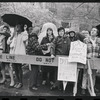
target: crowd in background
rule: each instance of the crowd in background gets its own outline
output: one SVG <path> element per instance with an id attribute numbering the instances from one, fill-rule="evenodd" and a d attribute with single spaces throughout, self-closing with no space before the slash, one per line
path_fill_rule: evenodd
<path id="1" fill-rule="evenodd" d="M 53 59 L 54 59 L 56 55 L 61 55 L 68 56 L 69 54 L 71 42 L 79 40 L 87 44 L 87 58 L 89 59 L 92 57 L 97 57 L 99 56 L 100 48 L 100 39 L 98 36 L 97 38 L 98 32 L 98 31 L 96 27 L 93 27 L 90 32 L 86 30 L 82 30 L 84 31 L 78 33 L 72 30 L 73 31 L 64 31 L 66 30 L 62 27 L 59 27 L 57 31 L 58 32 L 58 36 L 55 36 L 55 33 L 54 33 L 52 28 L 48 28 L 46 31 L 46 36 L 44 36 L 41 42 L 42 43 L 39 43 L 38 36 L 40 29 L 36 27 L 29 27 L 28 29 L 27 25 L 25 25 L 17 24 L 14 28 L 14 32 L 12 33 L 9 26 L 3 25 L 0 28 L 0 53 L 6 53 L 18 55 L 32 55 L 49 56 Z M 2 77 L 2 79 L 0 82 L 0 84 L 4 84 L 6 82 L 5 71 L 5 66 L 8 69 L 11 80 L 10 87 L 19 88 L 20 88 L 24 85 L 23 82 L 23 77 L 22 64 L 13 63 L 9 63 L 1 62 L 0 65 Z M 42 85 L 50 84 L 50 90 L 56 90 L 54 89 L 62 90 L 62 82 L 57 80 L 57 70 L 59 70 L 55 67 L 41 66 L 42 74 Z M 39 65 L 31 65 L 31 68 L 29 80 L 29 89 L 37 90 L 38 88 L 37 84 L 39 69 Z M 80 72 L 82 84 L 82 92 L 84 95 L 87 88 L 87 79 L 88 81 L 87 73 L 87 69 L 84 69 L 82 74 L 81 70 Z M 96 74 L 98 71 L 93 69 L 92 71 L 93 81 L 94 86 L 95 88 Z M 14 80 L 13 71 L 15 71 L 16 79 L 17 79 L 16 81 Z M 83 66 L 87 66 L 87 64 Z M 48 79 L 49 81 L 49 82 L 47 81 Z M 95 90 L 97 90 L 96 87 Z"/>

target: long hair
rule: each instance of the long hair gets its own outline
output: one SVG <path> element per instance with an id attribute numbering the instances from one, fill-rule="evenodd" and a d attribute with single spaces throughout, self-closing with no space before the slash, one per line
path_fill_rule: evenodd
<path id="1" fill-rule="evenodd" d="M 48 30 L 51 30 L 52 32 L 52 36 L 54 37 L 53 29 L 52 28 L 48 28 L 47 30 L 46 37 L 48 37 Z"/>

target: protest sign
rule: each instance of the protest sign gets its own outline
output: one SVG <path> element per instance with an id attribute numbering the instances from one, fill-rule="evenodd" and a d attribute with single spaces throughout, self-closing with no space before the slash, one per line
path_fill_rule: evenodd
<path id="1" fill-rule="evenodd" d="M 68 57 L 59 57 L 58 60 L 58 80 L 61 81 L 67 81 L 76 82 L 77 80 L 77 63 L 72 63 L 68 62 Z"/>
<path id="2" fill-rule="evenodd" d="M 69 57 L 68 61 L 71 62 L 78 62 L 84 64 L 86 64 L 87 48 L 87 45 L 84 43 L 78 40 L 79 41 L 71 42 L 71 46 L 70 50 Z"/>

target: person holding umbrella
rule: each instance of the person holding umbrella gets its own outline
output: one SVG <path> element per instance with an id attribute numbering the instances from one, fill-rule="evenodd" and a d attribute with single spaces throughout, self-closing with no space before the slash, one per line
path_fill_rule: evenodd
<path id="1" fill-rule="evenodd" d="M 28 39 L 28 35 L 27 32 L 23 32 L 25 27 L 22 26 L 24 25 L 18 24 L 17 24 L 15 28 L 17 33 L 16 32 L 17 36 L 16 34 L 16 39 L 14 53 L 16 55 L 26 55 L 26 43 Z M 21 88 L 23 85 L 22 79 L 23 75 L 22 68 L 22 64 L 18 64 L 16 63 L 12 65 L 14 65 L 14 67 L 16 76 L 17 80 L 17 81 L 14 87 L 17 88 Z"/>

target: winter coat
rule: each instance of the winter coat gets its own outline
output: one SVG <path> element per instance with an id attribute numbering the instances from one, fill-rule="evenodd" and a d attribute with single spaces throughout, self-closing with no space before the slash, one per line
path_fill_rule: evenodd
<path id="1" fill-rule="evenodd" d="M 91 36 L 87 38 L 86 37 L 84 41 L 87 45 L 87 56 L 94 57 L 98 57 L 98 52 L 100 55 L 100 38 L 96 37 L 94 43 L 92 42 L 93 40 L 92 41 Z"/>
<path id="2" fill-rule="evenodd" d="M 10 33 L 6 32 L 7 33 L 0 33 L 2 37 L 3 34 L 4 37 L 2 41 L 2 43 L 3 53 L 9 53 L 10 48 L 8 44 L 7 46 L 7 41 L 10 36 Z"/>
<path id="3" fill-rule="evenodd" d="M 33 34 L 33 36 L 32 34 L 28 40 L 27 51 L 28 56 L 29 55 L 41 55 L 42 53 L 42 47 L 43 46 L 39 45 L 38 38 L 36 34 Z M 46 45 L 45 44 L 45 46 L 46 46 Z"/>
<path id="4" fill-rule="evenodd" d="M 52 46 L 51 53 L 55 55 L 67 55 L 68 56 L 69 55 L 70 45 L 70 41 L 69 37 L 63 37 L 57 36 L 54 40 L 52 44 Z"/>
<path id="5" fill-rule="evenodd" d="M 54 35 L 53 38 L 50 40 L 52 41 L 49 41 L 49 37 L 46 36 L 42 39 L 41 44 L 41 45 L 53 42 L 54 38 Z M 46 54 L 44 55 L 46 56 L 50 56 L 51 55 L 50 52 Z M 43 50 L 47 50 L 48 48 L 45 49 L 44 47 Z"/>
<path id="6" fill-rule="evenodd" d="M 26 55 L 26 43 L 28 40 L 28 36 L 27 32 L 23 32 L 19 34 L 16 36 L 15 48 L 14 53 L 15 54 L 22 55 Z"/>

